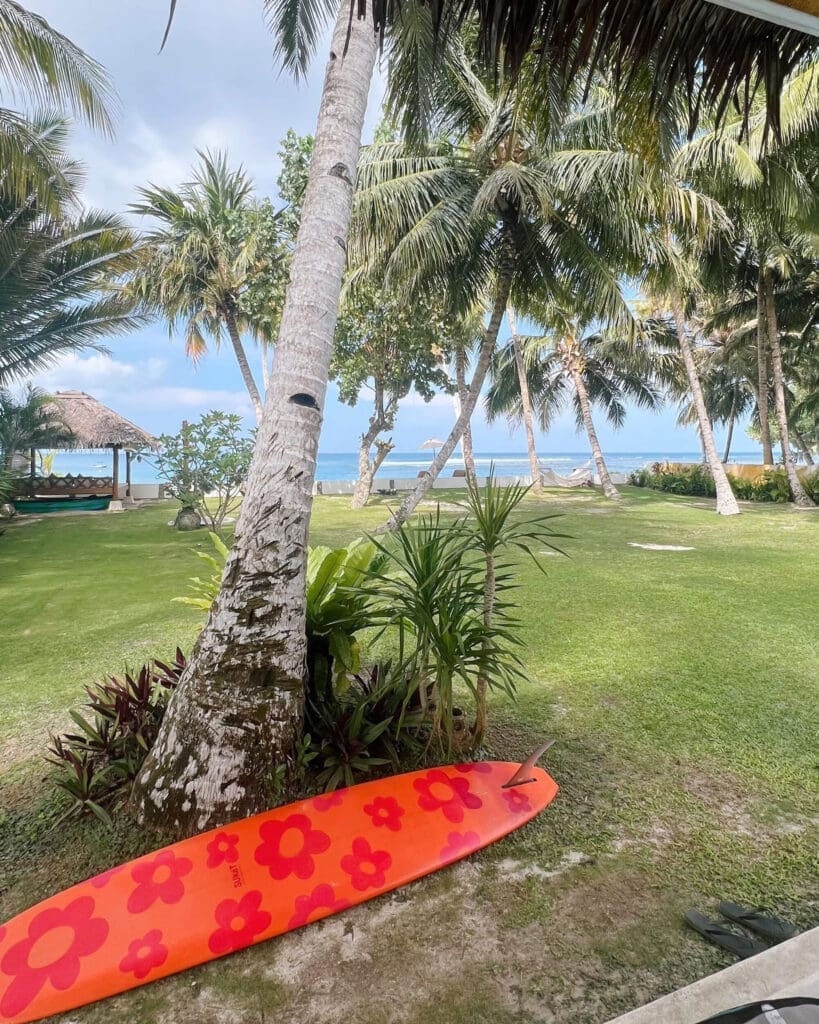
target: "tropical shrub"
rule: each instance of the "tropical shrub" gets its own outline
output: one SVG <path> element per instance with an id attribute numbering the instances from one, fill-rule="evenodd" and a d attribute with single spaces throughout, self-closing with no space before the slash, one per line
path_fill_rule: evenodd
<path id="1" fill-rule="evenodd" d="M 334 549 L 322 546 L 309 548 L 306 581 L 306 624 L 308 647 L 307 658 L 310 689 L 317 694 L 344 691 L 361 668 L 360 646 L 355 634 L 376 624 L 374 616 L 374 593 L 368 582 L 383 566 L 386 560 L 373 542 L 357 539 L 346 547 Z"/>
<path id="2" fill-rule="evenodd" d="M 650 470 L 645 468 L 633 472 L 630 476 L 630 482 L 636 486 L 651 488 L 682 495 L 714 497 L 715 493 L 713 482 L 706 466 L 696 466 L 673 471 L 656 462 Z M 748 501 L 786 503 L 792 499 L 786 471 L 783 466 L 765 470 L 757 480 L 750 480 L 739 477 L 731 477 L 731 487 L 737 499 Z M 803 484 L 808 494 L 816 500 L 819 496 L 819 470 L 803 479 Z"/>
<path id="3" fill-rule="evenodd" d="M 160 436 L 158 453 L 147 453 L 144 458 L 154 464 L 170 495 L 178 500 L 182 506 L 194 508 L 213 532 L 220 532 L 225 518 L 239 509 L 253 451 L 254 439 L 243 432 L 241 416 L 212 410 L 195 423 L 183 425 L 177 434 Z"/>
<path id="4" fill-rule="evenodd" d="M 439 511 L 401 525 L 391 541 L 374 541 L 389 560 L 384 570 L 373 575 L 381 607 L 382 629 L 392 629 L 397 637 L 399 667 L 410 682 L 419 713 L 447 752 L 470 745 L 471 737 L 465 712 L 454 704 L 458 685 L 463 686 L 480 708 L 484 689 L 498 689 L 512 695 L 523 668 L 515 649 L 521 644 L 509 594 L 515 586 L 510 566 L 504 563 L 494 575 L 491 602 L 488 598 L 483 526 L 472 521 L 472 514 L 443 522 Z M 521 530 L 519 546 L 526 544 L 525 530 Z M 510 525 L 509 544 L 514 544 Z"/>
<path id="5" fill-rule="evenodd" d="M 308 695 L 305 710 L 305 738 L 310 750 L 310 759 L 314 761 L 311 772 L 313 784 L 327 792 L 343 785 L 352 785 L 356 780 L 388 765 L 397 770 L 405 758 L 419 756 L 425 747 L 423 723 L 417 708 L 412 702 L 415 690 L 408 678 L 388 662 L 358 675 L 342 695 L 330 691 L 323 699 L 313 692 Z"/>
<path id="6" fill-rule="evenodd" d="M 78 731 L 51 737 L 47 760 L 56 770 L 53 774 L 53 784 L 71 798 L 71 805 L 62 818 L 89 812 L 110 825 L 110 813 L 124 802 L 131 785 L 155 739 L 169 699 L 186 666 L 186 658 L 178 648 L 170 664 L 156 660 L 142 666 L 136 674 L 127 672 L 121 677 L 111 675 L 104 681 L 86 687 L 87 700 L 81 711 L 71 711 L 70 715 Z"/>

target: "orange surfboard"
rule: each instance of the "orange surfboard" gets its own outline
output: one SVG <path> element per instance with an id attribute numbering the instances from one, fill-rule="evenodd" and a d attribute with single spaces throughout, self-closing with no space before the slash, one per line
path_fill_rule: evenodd
<path id="1" fill-rule="evenodd" d="M 505 762 L 479 762 L 413 772 L 379 780 L 294 803 L 190 838 L 96 876 L 38 904 L 0 927 L 0 1023 L 22 1024 L 85 1005 L 186 969 L 326 917 L 401 886 L 483 848 L 530 820 L 553 800 L 559 787 L 544 770 L 533 768 L 524 774 L 531 781 L 504 788 L 519 765 Z"/>

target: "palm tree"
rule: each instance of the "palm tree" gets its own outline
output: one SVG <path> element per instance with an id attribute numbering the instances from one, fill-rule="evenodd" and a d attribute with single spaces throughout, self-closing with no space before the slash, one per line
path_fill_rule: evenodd
<path id="1" fill-rule="evenodd" d="M 542 489 L 541 471 L 538 459 L 534 433 L 532 403 L 526 371 L 522 341 L 518 333 L 516 318 L 510 306 L 507 310 L 507 319 L 510 330 L 510 343 L 514 356 L 520 394 L 520 411 L 526 437 L 532 483 L 532 489 L 534 493 L 539 493 Z"/>
<path id="2" fill-rule="evenodd" d="M 570 291 L 583 297 L 591 313 L 627 332 L 633 329 L 633 318 L 620 287 L 618 271 L 637 270 L 644 257 L 643 238 L 627 202 L 612 189 L 586 190 L 580 204 L 569 188 L 561 191 L 554 172 L 561 145 L 575 147 L 585 128 L 572 120 L 569 133 L 545 133 L 540 119 L 529 114 L 525 95 L 505 90 L 496 98 L 472 71 L 462 50 L 458 60 L 451 59 L 450 103 L 461 119 L 454 122 L 453 139 L 420 147 L 396 142 L 373 146 L 363 156 L 356 205 L 356 230 L 351 247 L 352 258 L 380 270 L 380 258 L 388 279 L 402 280 L 411 290 L 426 287 L 449 294 L 454 305 L 486 301 L 488 321 L 460 416 L 429 470 L 391 518 L 387 527 L 394 528 L 412 512 L 452 453 L 472 415 L 496 346 L 499 330 L 510 303 L 523 312 L 545 295 Z"/>
<path id="3" fill-rule="evenodd" d="M 304 694 L 306 554 L 315 465 L 346 254 L 346 244 L 367 96 L 379 46 L 371 14 L 350 20 L 349 9 L 340 3 L 326 70 L 311 164 L 278 339 L 275 365 L 237 530 L 220 589 L 158 737 L 134 788 L 134 804 L 141 818 L 188 832 L 266 807 L 271 763 L 287 764 L 302 727 Z M 267 3 L 279 58 L 287 68 L 303 74 L 321 31 L 328 9 L 280 1 Z M 176 783 L 185 773 L 185 792 Z M 199 750 L 193 771 L 190 759 Z"/>
<path id="4" fill-rule="evenodd" d="M 225 153 L 200 153 L 200 162 L 191 180 L 174 189 L 151 186 L 138 189 L 141 200 L 131 205 L 131 211 L 159 222 L 144 235 L 139 265 L 130 284 L 130 291 L 148 308 L 166 317 L 171 335 L 182 320 L 186 327 L 186 354 L 196 362 L 207 352 L 207 334 L 219 345 L 224 330 L 229 338 L 258 422 L 262 415 L 262 401 L 241 340 L 242 331 L 255 326 L 248 323 L 242 309 L 242 296 L 262 254 L 258 250 L 259 237 L 253 229 L 253 184 L 242 168 L 230 170 Z"/>
<path id="5" fill-rule="evenodd" d="M 68 110 L 81 117 L 93 128 L 112 135 L 115 96 L 110 78 L 104 68 L 42 18 L 12 0 L 0 0 L 0 76 L 16 95 L 26 97 L 31 108 Z M 51 182 L 61 178 L 60 163 L 51 161 L 51 154 L 38 129 L 37 119 L 32 120 L 8 108 L 0 107 L 0 186 L 5 194 L 22 204 L 33 190 L 45 194 Z"/>
<path id="6" fill-rule="evenodd" d="M 266 0 L 278 52 L 285 65 L 303 72 L 328 15 L 336 18 L 320 106 L 315 147 L 279 336 L 275 378 L 269 391 L 246 496 L 222 586 L 155 745 L 136 784 L 133 800 L 142 818 L 187 831 L 265 808 L 271 763 L 287 763 L 301 729 L 305 654 L 305 567 L 312 485 L 344 264 L 362 127 L 379 38 L 397 5 L 390 4 L 360 5 L 356 19 L 349 4 L 319 4 L 312 0 Z M 761 72 L 795 64 L 811 44 L 797 34 L 774 28 L 760 55 L 753 23 L 730 12 L 735 44 L 728 55 L 719 33 L 726 16 L 714 7 L 705 28 L 700 18 L 676 20 L 677 44 L 647 15 L 644 0 L 600 7 L 578 25 L 573 5 L 529 4 L 524 18 L 509 18 L 516 0 L 498 0 L 488 8 L 474 1 L 471 5 L 482 24 L 480 42 L 493 58 L 505 52 L 510 73 L 516 75 L 537 34 L 543 58 L 536 64 L 544 84 L 555 68 L 575 71 L 575 51 L 609 57 L 615 66 L 621 56 L 658 57 L 653 100 L 660 102 L 679 81 L 697 81 L 708 99 L 729 97 Z M 451 20 L 452 4 L 435 5 L 436 27 Z M 774 94 L 768 96 L 772 120 L 777 119 Z"/>
<path id="7" fill-rule="evenodd" d="M 656 354 L 646 347 L 622 341 L 612 331 L 592 332 L 589 325 L 567 311 L 554 307 L 542 318 L 549 330 L 545 336 L 520 339 L 528 389 L 542 429 L 547 431 L 558 414 L 571 402 L 578 427 L 585 430 L 604 495 L 612 500 L 621 498 L 607 468 L 592 416 L 593 405 L 602 408 L 609 422 L 616 427 L 622 426 L 626 413 L 625 402 L 630 401 L 643 408 L 657 410 L 662 403 L 661 392 L 653 381 Z M 516 352 L 511 341 L 495 361 L 486 401 L 487 414 L 491 421 L 504 414 L 511 422 L 519 421 L 523 411 Z"/>
<path id="8" fill-rule="evenodd" d="M 112 289 L 110 284 L 133 266 L 133 234 L 118 216 L 94 211 L 75 212 L 77 186 L 82 182 L 78 169 L 58 154 L 56 126 L 43 121 L 39 130 L 66 171 L 63 181 L 56 184 L 44 209 L 40 207 L 38 193 L 32 193 L 23 205 L 0 187 L 0 386 L 50 364 L 62 353 L 90 347 L 100 349 L 102 338 L 134 329 L 140 325 L 127 298 Z"/>
<path id="9" fill-rule="evenodd" d="M 7 473 L 11 471 L 15 453 L 31 452 L 31 472 L 34 472 L 34 450 L 62 445 L 74 439 L 72 433 L 60 420 L 58 411 L 52 403 L 51 396 L 39 389 L 29 386 L 20 400 L 7 388 L 0 388 L 0 468 Z"/>

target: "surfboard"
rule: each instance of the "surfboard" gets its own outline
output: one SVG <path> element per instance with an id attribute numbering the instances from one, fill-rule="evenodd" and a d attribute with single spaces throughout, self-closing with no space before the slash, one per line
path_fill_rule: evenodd
<path id="1" fill-rule="evenodd" d="M 504 762 L 476 762 L 413 772 L 373 781 L 293 803 L 184 840 L 102 873 L 38 904 L 0 927 L 0 1020 L 5 1024 L 27 1024 L 134 988 L 333 915 L 427 875 L 492 843 L 531 820 L 553 800 L 559 788 L 550 776 L 529 761 L 525 766 Z M 519 782 L 507 785 L 517 769 Z"/>

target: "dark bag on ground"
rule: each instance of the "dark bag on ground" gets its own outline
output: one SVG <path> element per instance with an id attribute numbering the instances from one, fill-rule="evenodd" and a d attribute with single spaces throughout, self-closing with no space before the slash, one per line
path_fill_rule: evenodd
<path id="1" fill-rule="evenodd" d="M 699 1022 L 699 1024 L 819 1024 L 819 999 L 807 998 L 774 999 L 766 1002 L 754 1003 L 728 1010 Z"/>

